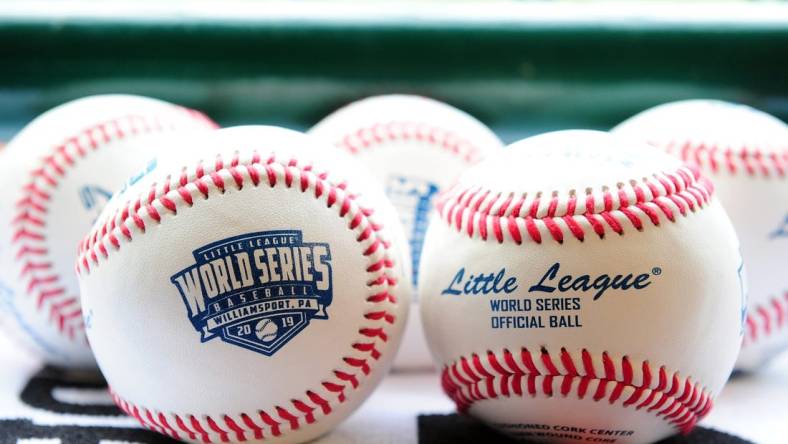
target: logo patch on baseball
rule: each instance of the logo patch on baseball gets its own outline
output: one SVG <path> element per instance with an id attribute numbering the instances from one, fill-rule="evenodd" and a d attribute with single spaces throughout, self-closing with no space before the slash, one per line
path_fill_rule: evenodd
<path id="1" fill-rule="evenodd" d="M 326 308 L 332 303 L 332 276 L 330 248 L 328 244 L 304 242 L 300 229 L 252 233 L 221 240 L 204 246 L 192 252 L 196 263 L 172 276 L 171 281 L 179 290 L 193 326 L 201 335 L 201 341 L 206 342 L 218 337 L 223 341 L 270 357 L 307 327 L 312 319 L 328 319 Z"/>
<path id="2" fill-rule="evenodd" d="M 386 193 L 400 214 L 400 219 L 409 237 L 412 256 L 413 278 L 415 284 L 418 279 L 418 266 L 424 238 L 427 228 L 429 214 L 433 207 L 432 201 L 439 191 L 439 186 L 435 182 L 418 178 L 399 175 L 389 176 L 386 186 Z"/>

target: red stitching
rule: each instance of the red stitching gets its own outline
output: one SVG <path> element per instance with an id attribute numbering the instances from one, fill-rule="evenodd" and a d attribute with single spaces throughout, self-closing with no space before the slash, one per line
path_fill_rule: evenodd
<path id="1" fill-rule="evenodd" d="M 497 353 L 489 351 L 482 355 L 474 354 L 463 356 L 443 367 L 441 382 L 444 391 L 455 403 L 460 412 L 466 412 L 476 401 L 506 397 L 535 397 L 539 395 L 550 397 L 558 395 L 554 389 L 557 383 L 562 397 L 576 396 L 579 400 L 589 398 L 595 402 L 621 403 L 623 407 L 633 407 L 638 410 L 645 409 L 661 417 L 683 433 L 688 433 L 700 419 L 708 413 L 712 406 L 712 395 L 703 387 L 687 378 L 680 377 L 678 372 L 671 373 L 663 366 L 656 369 L 647 361 L 634 364 L 629 357 L 612 358 L 605 351 L 599 359 L 594 359 L 586 349 L 580 350 L 580 356 L 563 348 L 557 357 L 544 348 L 537 353 L 522 347 L 518 353 L 505 349 Z M 627 388 L 634 389 L 633 393 L 625 398 L 621 396 Z M 652 378 L 656 372 L 658 379 Z"/>
<path id="2" fill-rule="evenodd" d="M 635 230 L 642 231 L 648 222 L 658 227 L 665 219 L 673 223 L 677 215 L 687 216 L 687 209 L 693 212 L 707 204 L 713 191 L 711 183 L 703 179 L 698 172 L 687 167 L 683 167 L 675 172 L 656 174 L 639 182 L 619 183 L 616 190 L 591 191 L 582 199 L 576 197 L 573 190 L 568 196 L 556 195 L 551 196 L 493 192 L 474 186 L 468 187 L 457 184 L 438 197 L 436 207 L 442 219 L 459 232 L 486 240 L 492 236 L 499 243 L 503 243 L 506 237 L 518 245 L 527 240 L 540 244 L 546 237 L 562 244 L 568 236 L 583 241 L 588 234 L 594 234 L 603 239 L 609 230 L 622 236 L 625 229 L 623 223 L 627 220 Z"/>
<path id="3" fill-rule="evenodd" d="M 668 152 L 679 156 L 684 161 L 702 167 L 706 167 L 716 173 L 724 170 L 733 175 L 741 173 L 751 176 L 777 177 L 784 178 L 788 170 L 788 146 L 720 146 L 704 142 L 695 142 L 687 140 L 671 140 L 664 143 L 656 141 L 649 141 L 651 145 L 661 148 Z"/>
<path id="4" fill-rule="evenodd" d="M 404 121 L 390 121 L 382 123 L 375 123 L 367 127 L 362 127 L 344 136 L 336 145 L 346 150 L 352 154 L 358 154 L 360 151 L 387 143 L 402 141 L 415 141 L 432 145 L 443 149 L 469 163 L 476 163 L 482 158 L 482 150 L 472 142 L 447 129 L 420 122 Z"/>
<path id="5" fill-rule="evenodd" d="M 46 311 L 48 304 L 49 321 L 65 336 L 72 340 L 80 336 L 84 328 L 79 311 L 78 301 L 72 295 L 68 295 L 61 283 L 62 277 L 52 272 L 51 262 L 38 262 L 49 257 L 44 219 L 49 209 L 51 191 L 59 186 L 59 181 L 76 162 L 90 154 L 80 141 L 87 139 L 91 152 L 114 140 L 120 140 L 131 136 L 165 129 L 158 117 L 149 117 L 138 115 L 127 115 L 89 127 L 66 139 L 52 150 L 51 154 L 44 157 L 40 165 L 30 173 L 30 181 L 22 187 L 22 196 L 16 204 L 17 212 L 12 222 L 12 243 L 16 248 L 16 259 L 23 264 L 20 277 L 28 295 L 35 298 L 38 311 Z M 197 111 L 176 107 L 193 118 L 215 128 L 215 123 Z M 127 132 L 123 131 L 124 126 L 131 129 Z M 96 132 L 100 133 L 97 140 Z"/>
<path id="6" fill-rule="evenodd" d="M 183 205 L 191 207 L 217 193 L 223 194 L 229 186 L 240 190 L 247 186 L 284 186 L 325 201 L 327 208 L 338 208 L 338 216 L 346 220 L 348 229 L 356 233 L 356 238 L 369 262 L 366 272 L 374 275 L 366 282 L 370 292 L 366 299 L 371 308 L 364 315 L 364 322 L 373 321 L 377 326 L 366 325 L 358 330 L 359 337 L 349 348 L 359 354 L 341 358 L 351 372 L 335 369 L 314 389 L 306 390 L 301 398 L 292 398 L 288 406 L 273 406 L 256 412 L 263 424 L 253 421 L 253 412 L 242 412 L 235 415 L 224 414 L 222 418 L 200 415 L 159 412 L 131 404 L 113 392 L 112 397 L 120 408 L 137 419 L 145 427 L 175 437 L 180 433 L 207 442 L 230 440 L 230 433 L 236 441 L 246 441 L 252 436 L 259 440 L 266 435 L 281 436 L 283 424 L 293 431 L 314 422 L 316 411 L 326 416 L 332 412 L 332 402 L 345 403 L 347 388 L 357 389 L 360 385 L 359 379 L 371 373 L 371 362 L 381 359 L 379 345 L 388 341 L 387 326 L 395 322 L 395 315 L 385 308 L 386 304 L 396 304 L 397 300 L 389 290 L 398 283 L 389 271 L 395 266 L 389 255 L 390 243 L 379 236 L 384 227 L 372 219 L 374 211 L 359 204 L 356 195 L 347 191 L 345 183 L 332 184 L 327 173 L 315 174 L 311 165 L 299 165 L 296 159 L 278 161 L 273 155 L 264 161 L 256 152 L 249 161 L 241 161 L 236 155 L 228 165 L 218 156 L 214 165 L 199 163 L 190 176 L 185 169 L 179 178 L 170 178 L 163 184 L 153 184 L 148 192 L 126 202 L 94 228 L 81 242 L 76 267 L 77 274 L 89 274 L 125 244 L 144 234 L 149 224 L 162 224 Z M 178 426 L 179 432 L 167 425 L 166 418 Z"/>
<path id="7" fill-rule="evenodd" d="M 788 326 L 788 290 L 780 296 L 773 296 L 763 303 L 755 305 L 751 304 L 746 317 L 746 322 L 745 335 L 742 347 L 750 346 L 772 335 L 785 331 Z"/>

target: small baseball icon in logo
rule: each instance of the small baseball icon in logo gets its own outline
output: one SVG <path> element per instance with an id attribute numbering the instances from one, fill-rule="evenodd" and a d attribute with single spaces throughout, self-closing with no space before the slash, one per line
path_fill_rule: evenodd
<path id="1" fill-rule="evenodd" d="M 255 331 L 257 338 L 263 342 L 268 343 L 274 341 L 277 337 L 279 328 L 275 321 L 268 319 L 264 319 L 256 324 Z"/>

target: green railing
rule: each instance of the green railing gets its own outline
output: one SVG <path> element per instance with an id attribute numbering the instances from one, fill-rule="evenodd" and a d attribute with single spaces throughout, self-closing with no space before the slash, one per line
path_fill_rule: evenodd
<path id="1" fill-rule="evenodd" d="M 417 20 L 396 19 L 326 20 L 303 18 L 188 19 L 170 16 L 120 19 L 92 17 L 0 16 L 0 138 L 6 138 L 38 113 L 61 102 L 88 94 L 120 92 L 148 95 L 202 109 L 223 124 L 268 123 L 304 128 L 347 101 L 368 95 L 391 92 L 407 92 L 433 96 L 473 113 L 509 140 L 542 130 L 572 127 L 606 128 L 642 109 L 665 101 L 697 97 L 718 98 L 748 103 L 785 119 L 788 115 L 788 24 L 777 21 L 752 21 L 736 25 L 728 21 L 653 21 L 612 19 L 586 20 L 530 20 L 526 17 L 492 20 L 426 18 Z"/>

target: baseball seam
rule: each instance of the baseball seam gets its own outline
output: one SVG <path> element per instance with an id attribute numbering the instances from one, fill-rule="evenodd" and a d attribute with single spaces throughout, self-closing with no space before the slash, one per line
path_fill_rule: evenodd
<path id="1" fill-rule="evenodd" d="M 745 348 L 785 330 L 788 326 L 788 290 L 780 296 L 772 296 L 762 303 L 756 304 L 750 304 L 746 319 L 746 325 L 745 336 L 742 347 Z"/>
<path id="2" fill-rule="evenodd" d="M 59 333 L 63 334 L 71 340 L 84 339 L 79 300 L 77 296 L 68 293 L 63 281 L 63 277 L 55 271 L 54 260 L 50 257 L 45 222 L 52 196 L 69 170 L 91 153 L 113 142 L 127 139 L 134 136 L 164 131 L 175 127 L 173 123 L 168 123 L 158 116 L 127 115 L 99 123 L 82 130 L 55 146 L 49 154 L 43 158 L 38 166 L 30 172 L 30 180 L 22 187 L 22 196 L 16 203 L 16 212 L 11 223 L 13 232 L 11 242 L 16 248 L 15 260 L 21 264 L 20 280 L 23 284 L 27 295 L 36 298 L 36 309 L 40 312 L 48 312 L 48 321 L 55 325 Z M 179 107 L 174 107 L 198 121 L 214 124 L 208 118 L 196 111 Z"/>
<path id="3" fill-rule="evenodd" d="M 332 370 L 330 375 L 322 380 L 319 387 L 307 389 L 299 398 L 292 398 L 289 406 L 276 405 L 250 412 L 215 416 L 186 413 L 166 413 L 135 405 L 113 393 L 116 404 L 146 427 L 178 439 L 200 439 L 205 442 L 236 440 L 263 439 L 267 436 L 282 436 L 285 426 L 294 431 L 306 424 L 315 423 L 315 413 L 331 414 L 333 402 L 340 404 L 346 401 L 346 389 L 356 389 L 363 383 L 359 380 L 371 373 L 371 365 L 383 355 L 379 348 L 388 342 L 387 326 L 395 324 L 396 316 L 387 309 L 397 304 L 396 298 L 390 291 L 398 282 L 390 272 L 394 266 L 389 241 L 382 237 L 383 226 L 373 220 L 373 210 L 362 205 L 344 182 L 332 183 L 328 178 L 328 173 L 315 173 L 311 165 L 299 165 L 298 160 L 279 161 L 272 155 L 265 160 L 255 152 L 250 160 L 242 162 L 236 154 L 227 165 L 219 155 L 213 165 L 199 164 L 191 173 L 184 168 L 180 177 L 166 179 L 162 185 L 153 184 L 149 192 L 124 204 L 83 240 L 77 265 L 77 273 L 91 273 L 125 244 L 146 233 L 149 227 L 164 223 L 168 216 L 176 215 L 180 207 L 191 207 L 216 195 L 221 195 L 231 189 L 239 191 L 247 187 L 283 186 L 313 197 L 347 221 L 347 229 L 353 234 L 368 262 L 365 272 L 370 276 L 366 283 L 369 293 L 366 298 L 369 308 L 364 314 L 357 338 L 350 346 L 351 350 L 342 359 L 344 367 Z"/>
<path id="4" fill-rule="evenodd" d="M 352 154 L 358 154 L 362 151 L 382 144 L 401 141 L 405 142 L 412 141 L 424 143 L 441 148 L 460 158 L 467 163 L 477 163 L 481 158 L 481 150 L 473 143 L 450 130 L 426 123 L 411 121 L 389 121 L 391 122 L 376 123 L 355 130 L 343 136 L 336 145 Z"/>
<path id="5" fill-rule="evenodd" d="M 713 143 L 699 142 L 694 142 L 686 140 L 672 140 L 664 144 L 656 142 L 649 142 L 653 146 L 662 147 L 666 152 L 679 156 L 683 161 L 707 168 L 715 173 L 725 170 L 732 175 L 743 173 L 749 176 L 756 176 L 785 178 L 788 170 L 788 147 L 784 147 L 781 151 L 743 145 L 739 147 L 727 146 L 719 146 Z"/>
<path id="6" fill-rule="evenodd" d="M 519 397 L 556 396 L 577 398 L 646 410 L 667 421 L 683 433 L 687 433 L 712 409 L 712 395 L 703 387 L 678 373 L 667 370 L 664 366 L 656 367 L 645 361 L 635 361 L 626 356 L 614 358 L 604 351 L 601 356 L 594 356 L 585 349 L 573 353 L 562 347 L 559 355 L 555 356 L 542 346 L 540 352 L 533 352 L 523 347 L 518 351 L 503 350 L 497 353 L 489 351 L 482 355 L 476 354 L 460 357 L 443 368 L 441 379 L 443 389 L 456 404 L 459 412 L 465 412 L 476 402 L 490 399 Z"/>
<path id="7" fill-rule="evenodd" d="M 459 232 L 484 240 L 493 239 L 502 244 L 507 239 L 517 244 L 530 241 L 538 244 L 549 238 L 561 244 L 569 237 L 583 242 L 587 235 L 596 234 L 601 240 L 609 231 L 621 235 L 630 226 L 641 232 L 648 223 L 658 226 L 666 219 L 674 223 L 678 215 L 684 216 L 701 208 L 710 201 L 713 188 L 710 182 L 700 177 L 697 170 L 682 166 L 674 172 L 654 174 L 650 177 L 618 183 L 614 190 L 604 187 L 600 190 L 586 189 L 584 197 L 580 197 L 574 189 L 565 194 L 551 193 L 514 193 L 494 192 L 479 186 L 464 186 L 457 184 L 438 197 L 436 207 L 441 218 Z"/>

